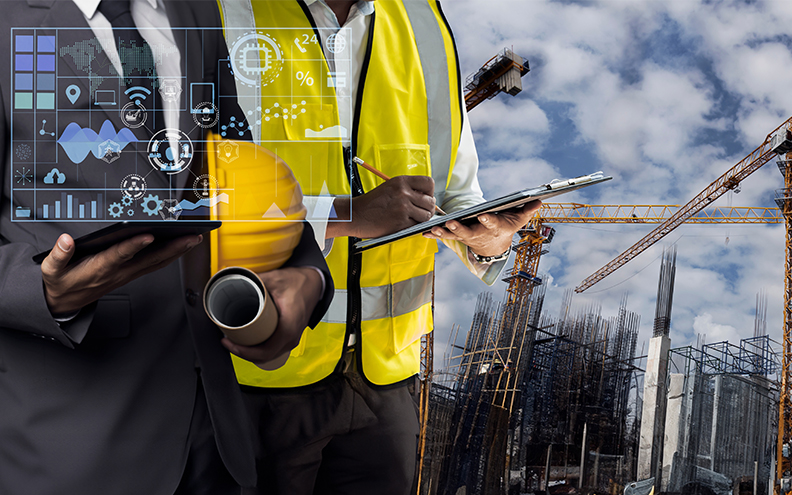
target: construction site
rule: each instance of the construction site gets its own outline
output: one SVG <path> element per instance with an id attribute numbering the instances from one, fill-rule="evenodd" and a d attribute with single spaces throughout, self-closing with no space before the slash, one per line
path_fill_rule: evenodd
<path id="1" fill-rule="evenodd" d="M 488 292 L 479 294 L 469 329 L 455 325 L 443 356 L 434 356 L 434 333 L 425 336 L 422 349 L 421 432 L 419 442 L 419 493 L 445 495 L 487 494 L 572 493 L 643 495 L 666 493 L 719 495 L 784 494 L 792 489 L 792 253 L 792 155 L 792 117 L 768 133 L 763 143 L 683 205 L 594 205 L 571 203 L 545 203 L 513 243 L 514 263 L 502 276 L 508 287 L 501 301 Z M 674 346 L 671 337 L 677 251 L 673 245 L 662 251 L 651 337 L 639 342 L 642 315 L 631 310 L 628 293 L 623 295 L 616 314 L 605 314 L 597 303 L 578 304 L 574 298 L 685 224 L 782 224 L 786 227 L 783 338 L 777 343 L 767 333 L 767 294 L 756 295 L 754 329 L 739 329 L 750 336 L 737 341 L 708 342 L 700 335 L 695 345 Z M 540 258 L 549 250 L 559 224 L 658 224 L 650 232 L 563 297 L 560 310 L 545 308 L 548 276 L 539 272 Z M 466 80 L 468 110 L 499 93 L 518 94 L 521 78 L 528 71 L 527 62 L 507 48 Z M 738 188 L 749 175 L 774 160 L 785 184 L 776 195 L 777 208 L 711 207 L 718 198 Z"/>

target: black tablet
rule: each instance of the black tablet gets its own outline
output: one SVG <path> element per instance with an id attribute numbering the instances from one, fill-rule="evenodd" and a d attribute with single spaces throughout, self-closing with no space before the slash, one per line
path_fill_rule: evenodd
<path id="1" fill-rule="evenodd" d="M 75 239 L 75 252 L 71 259 L 69 264 L 75 263 L 87 256 L 101 252 L 122 241 L 138 235 L 150 233 L 155 236 L 155 243 L 171 240 L 182 236 L 203 234 L 220 227 L 223 222 L 206 220 L 198 221 L 123 221 Z M 51 249 L 33 256 L 33 261 L 40 263 L 47 257 Z"/>

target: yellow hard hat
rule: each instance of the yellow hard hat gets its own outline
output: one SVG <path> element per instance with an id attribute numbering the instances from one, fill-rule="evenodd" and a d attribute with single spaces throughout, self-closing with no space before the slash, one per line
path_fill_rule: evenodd
<path id="1" fill-rule="evenodd" d="M 211 219 L 224 221 L 222 227 L 211 233 L 212 261 L 212 273 L 225 267 L 241 266 L 258 273 L 268 271 L 279 267 L 288 260 L 301 238 L 306 209 L 302 202 L 302 193 L 299 185 L 287 164 L 270 151 L 252 142 L 228 140 L 210 133 L 207 139 L 207 157 L 209 174 L 217 179 L 217 199 L 211 209 Z"/>

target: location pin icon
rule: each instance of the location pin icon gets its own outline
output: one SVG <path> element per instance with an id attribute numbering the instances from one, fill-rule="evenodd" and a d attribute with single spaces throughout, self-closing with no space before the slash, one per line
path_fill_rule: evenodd
<path id="1" fill-rule="evenodd" d="M 66 88 L 66 95 L 69 100 L 74 105 L 81 93 L 81 90 L 79 86 L 72 84 Z"/>

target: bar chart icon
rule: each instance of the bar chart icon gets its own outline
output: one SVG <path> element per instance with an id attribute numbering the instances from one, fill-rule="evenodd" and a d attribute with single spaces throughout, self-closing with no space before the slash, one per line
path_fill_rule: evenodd
<path id="1" fill-rule="evenodd" d="M 50 219 L 97 219 L 102 218 L 99 214 L 102 209 L 102 194 L 98 194 L 96 200 L 87 201 L 84 203 L 79 203 L 71 194 L 61 193 L 61 199 L 54 201 L 54 204 L 45 204 L 37 210 L 37 215 L 39 219 L 47 220 Z"/>

